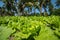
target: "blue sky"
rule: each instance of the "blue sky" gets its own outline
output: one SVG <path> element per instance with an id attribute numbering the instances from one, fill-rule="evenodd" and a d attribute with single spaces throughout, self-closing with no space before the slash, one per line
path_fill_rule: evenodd
<path id="1" fill-rule="evenodd" d="M 51 1 L 54 5 L 54 2 L 56 2 L 56 0 L 51 0 Z"/>
<path id="2" fill-rule="evenodd" d="M 2 7 L 4 3 L 0 1 L 0 7 Z"/>

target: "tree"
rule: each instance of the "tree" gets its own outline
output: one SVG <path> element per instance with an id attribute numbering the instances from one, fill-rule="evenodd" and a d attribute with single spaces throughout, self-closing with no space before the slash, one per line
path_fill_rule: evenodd
<path id="1" fill-rule="evenodd" d="M 52 0 L 40 0 L 40 15 L 42 15 L 42 8 L 44 8 L 45 12 L 46 14 L 47 12 L 46 8 L 51 1 Z M 45 14 L 44 13 L 44 15 L 45 15 Z"/>
<path id="2" fill-rule="evenodd" d="M 27 13 L 24 13 L 24 8 L 27 7 L 30 9 L 27 11 L 31 12 L 32 8 L 33 5 L 32 0 L 22 0 L 19 2 L 19 6 L 18 7 L 21 13 L 24 15 L 26 14 L 27 16 Z"/>
<path id="3" fill-rule="evenodd" d="M 15 14 L 13 12 L 9 13 L 10 12 L 6 11 L 5 7 L 0 7 L 0 16 L 13 16 Z"/>
<path id="4" fill-rule="evenodd" d="M 60 16 L 60 8 L 58 9 L 54 9 L 53 14 L 51 15 L 55 15 Z"/>
<path id="5" fill-rule="evenodd" d="M 51 16 L 54 10 L 54 7 L 51 1 L 50 1 L 48 5 L 48 10 L 50 14 Z"/>
<path id="6" fill-rule="evenodd" d="M 48 7 L 50 9 L 48 10 L 50 13 L 51 16 L 54 10 L 54 7 L 52 3 L 50 3 Z"/>
<path id="7" fill-rule="evenodd" d="M 60 6 L 60 0 L 56 0 L 56 6 Z"/>
<path id="8" fill-rule="evenodd" d="M 47 16 L 48 15 L 46 7 L 47 9 L 47 6 L 50 6 L 51 0 L 45 0 L 44 4 L 43 5 L 44 11 L 45 9 L 44 15 Z"/>
<path id="9" fill-rule="evenodd" d="M 16 0 L 1 0 L 4 2 L 5 6 L 5 7 L 9 13 L 11 13 L 15 11 L 16 11 L 16 9 L 14 5 L 14 1 Z"/>
<path id="10" fill-rule="evenodd" d="M 20 7 L 19 8 L 21 13 L 22 12 L 24 14 L 23 10 L 24 10 L 25 7 L 27 7 L 27 6 L 30 7 L 30 10 L 32 10 L 32 6 L 36 7 L 35 7 L 40 9 L 40 15 L 42 15 L 42 8 L 44 8 L 46 14 L 47 13 L 46 7 L 48 6 L 49 3 L 51 2 L 51 0 L 20 0 L 20 2 L 19 2 L 20 4 L 19 5 Z M 39 7 L 39 4 L 40 4 L 40 7 Z M 39 4 L 37 5 L 38 2 Z M 36 2 L 37 2 L 37 3 Z M 23 3 L 23 4 L 22 3 Z M 36 4 L 35 3 L 36 3 Z"/>
<path id="11" fill-rule="evenodd" d="M 51 0 L 18 0 L 18 3 L 17 0 L 2 0 L 5 4 L 5 6 L 9 13 L 10 12 L 11 13 L 12 12 L 20 14 L 22 13 L 23 16 L 24 14 L 24 8 L 28 6 L 31 12 L 32 8 L 33 5 L 35 8 L 41 9 L 40 10 L 40 15 L 42 15 L 42 8 L 44 8 L 45 12 L 44 16 L 47 12 L 47 10 L 46 9 L 50 1 L 51 3 Z"/>

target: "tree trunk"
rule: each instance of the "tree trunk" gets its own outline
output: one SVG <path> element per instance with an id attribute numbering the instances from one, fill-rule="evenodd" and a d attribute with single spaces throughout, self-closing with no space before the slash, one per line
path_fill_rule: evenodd
<path id="1" fill-rule="evenodd" d="M 34 11 L 34 15 L 36 15 L 35 11 L 36 7 L 35 5 Z"/>
<path id="2" fill-rule="evenodd" d="M 42 6 L 40 6 L 40 16 L 42 16 Z"/>
<path id="3" fill-rule="evenodd" d="M 43 14 L 42 13 L 42 9 L 44 2 L 43 0 L 40 4 L 40 13 L 41 17 Z"/>
<path id="4" fill-rule="evenodd" d="M 45 2 L 41 2 L 40 7 L 40 16 L 42 16 L 42 7 L 44 3 Z"/>
<path id="5" fill-rule="evenodd" d="M 44 11 L 44 16 L 48 16 L 46 8 L 44 6 L 45 13 Z"/>

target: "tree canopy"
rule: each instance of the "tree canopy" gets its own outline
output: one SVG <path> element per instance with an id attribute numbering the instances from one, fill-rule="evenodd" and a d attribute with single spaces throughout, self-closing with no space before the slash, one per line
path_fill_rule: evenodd
<path id="1" fill-rule="evenodd" d="M 20 14 L 25 15 L 27 13 L 23 10 L 27 7 L 29 7 L 28 11 L 29 9 L 31 13 L 32 10 L 32 7 L 38 8 L 40 12 L 40 15 L 42 15 L 42 10 L 43 12 L 42 7 L 44 10 L 44 15 L 48 15 L 47 10 L 47 6 L 48 8 L 49 13 L 50 12 L 51 15 L 54 9 L 54 7 L 51 1 L 53 0 L 2 0 L 0 1 L 4 2 L 4 6 L 5 10 L 6 10 L 10 13 L 12 14 L 13 11 L 14 15 L 15 15 L 16 12 L 19 16 L 19 14 L 22 15 Z M 60 0 L 56 0 L 56 6 L 60 6 Z M 18 2 L 17 3 L 17 1 L 18 1 Z"/>

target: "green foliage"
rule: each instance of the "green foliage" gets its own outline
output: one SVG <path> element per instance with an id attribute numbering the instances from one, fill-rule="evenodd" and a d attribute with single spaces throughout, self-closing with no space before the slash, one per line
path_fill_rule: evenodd
<path id="1" fill-rule="evenodd" d="M 0 25 L 0 40 L 9 40 L 9 36 L 15 31 L 10 28 L 4 27 L 2 27 Z"/>
<path id="2" fill-rule="evenodd" d="M 7 40 L 11 39 L 11 38 L 14 40 L 53 40 L 51 39 L 56 40 L 60 40 L 60 20 L 59 22 L 60 18 L 59 16 L 50 16 L 46 17 L 40 16 L 42 17 L 36 16 L 30 16 L 26 17 L 22 16 L 18 17 L 19 16 L 11 16 L 13 17 L 9 16 L 11 17 L 5 16 L 7 17 L 0 17 L 0 40 Z M 12 38 L 12 37 L 13 37 L 14 38 Z"/>
<path id="3" fill-rule="evenodd" d="M 56 15 L 60 16 L 60 7 L 59 9 L 55 9 L 52 14 L 55 15 Z"/>

